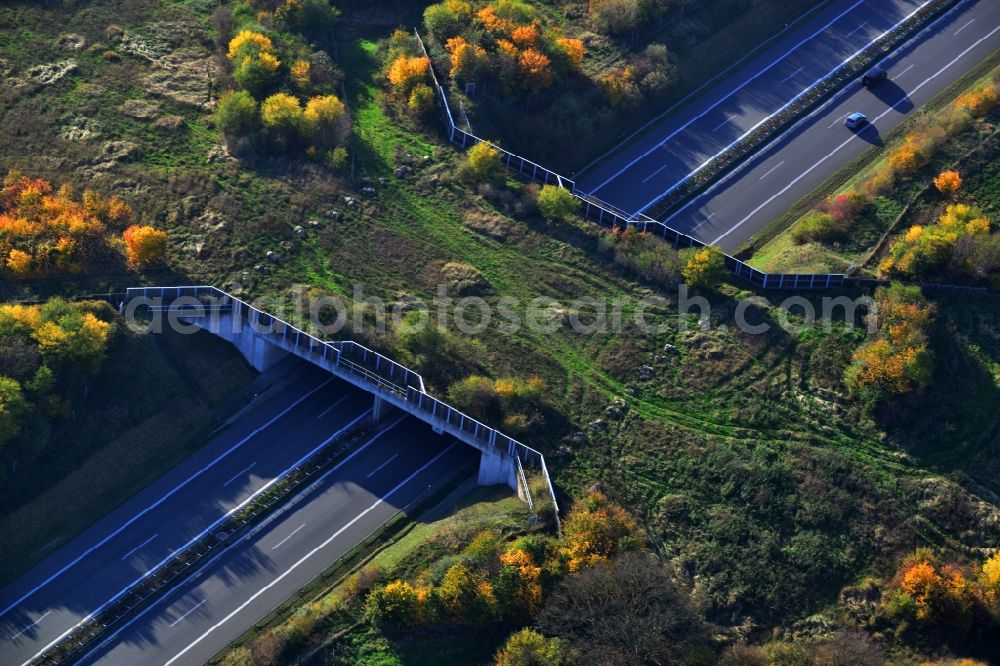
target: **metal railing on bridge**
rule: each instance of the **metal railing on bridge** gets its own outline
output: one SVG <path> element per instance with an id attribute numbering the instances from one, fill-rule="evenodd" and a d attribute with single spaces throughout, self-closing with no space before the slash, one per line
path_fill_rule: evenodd
<path id="1" fill-rule="evenodd" d="M 166 313 L 188 319 L 209 318 L 207 329 L 220 328 L 219 315 L 232 315 L 235 334 L 245 325 L 255 334 L 283 349 L 295 354 L 368 391 L 382 397 L 432 426 L 482 450 L 492 451 L 516 458 L 515 480 L 519 487 L 523 485 L 526 500 L 533 506 L 521 464 L 535 468 L 543 475 L 552 504 L 555 521 L 559 524 L 558 503 L 543 454 L 460 411 L 427 393 L 420 374 L 371 349 L 351 340 L 325 341 L 212 285 L 175 287 L 144 287 L 127 289 L 122 305 L 126 312 L 135 312 L 142 306 L 155 313 Z"/>

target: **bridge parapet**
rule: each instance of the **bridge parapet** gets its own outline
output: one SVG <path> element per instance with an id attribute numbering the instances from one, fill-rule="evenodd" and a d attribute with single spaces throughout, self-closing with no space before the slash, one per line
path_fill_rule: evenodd
<path id="1" fill-rule="evenodd" d="M 253 364 L 255 357 L 264 367 L 275 360 L 269 352 L 276 348 L 309 361 L 353 385 L 374 395 L 377 402 L 383 401 L 427 423 L 438 433 L 445 433 L 481 451 L 483 456 L 480 474 L 480 483 L 506 482 L 529 504 L 533 504 L 522 466 L 536 468 L 544 478 L 558 526 L 558 505 L 543 454 L 481 422 L 427 393 L 420 374 L 352 340 L 326 341 L 213 286 L 128 288 L 122 307 L 125 312 L 133 314 L 142 307 L 154 314 L 186 320 L 236 344 Z M 267 342 L 267 351 L 259 350 L 261 342 Z"/>

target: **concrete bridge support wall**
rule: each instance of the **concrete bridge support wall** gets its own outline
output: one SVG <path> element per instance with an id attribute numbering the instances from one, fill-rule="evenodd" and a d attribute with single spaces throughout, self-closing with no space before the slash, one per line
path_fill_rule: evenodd
<path id="1" fill-rule="evenodd" d="M 238 330 L 234 330 L 234 322 L 231 313 L 224 313 L 217 317 L 199 318 L 192 318 L 186 321 L 206 330 L 232 343 L 255 369 L 262 372 L 273 366 L 287 356 L 288 352 L 273 344 L 264 337 L 256 334 L 244 321 Z"/>
<path id="2" fill-rule="evenodd" d="M 477 481 L 479 485 L 489 485 L 504 484 L 520 492 L 517 480 L 516 466 L 513 458 L 502 453 L 489 451 L 482 451 Z"/>

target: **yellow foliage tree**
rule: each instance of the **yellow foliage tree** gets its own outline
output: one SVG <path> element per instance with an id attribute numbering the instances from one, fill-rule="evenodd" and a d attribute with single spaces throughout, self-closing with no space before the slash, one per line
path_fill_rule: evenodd
<path id="1" fill-rule="evenodd" d="M 325 148 L 332 146 L 336 141 L 339 121 L 346 115 L 346 108 L 342 101 L 333 95 L 312 97 L 307 103 L 303 114 L 304 132 L 316 144 Z"/>
<path id="2" fill-rule="evenodd" d="M 30 274 L 31 270 L 32 259 L 31 255 L 23 251 L 16 249 L 12 249 L 9 253 L 6 263 L 8 268 L 18 277 L 25 277 Z"/>
<path id="3" fill-rule="evenodd" d="M 260 53 L 272 53 L 274 49 L 272 41 L 266 36 L 257 32 L 249 30 L 243 30 L 230 40 L 227 52 L 227 57 L 231 60 L 235 60 L 239 57 L 245 55 L 249 52 Z"/>
<path id="4" fill-rule="evenodd" d="M 682 276 L 688 285 L 709 288 L 714 288 L 725 279 L 727 272 L 725 265 L 725 257 L 717 248 L 711 247 L 685 249 L 680 254 L 680 259 L 684 262 L 681 271 Z"/>
<path id="5" fill-rule="evenodd" d="M 304 92 L 308 90 L 310 84 L 311 66 L 309 61 L 305 60 L 298 60 L 290 67 L 290 74 L 295 87 L 300 91 Z"/>
<path id="6" fill-rule="evenodd" d="M 419 83 L 423 82 L 427 76 L 430 68 L 430 60 L 425 57 L 412 57 L 400 54 L 393 62 L 388 70 L 387 78 L 400 94 L 408 95 L 412 88 Z"/>
<path id="7" fill-rule="evenodd" d="M 487 142 L 483 141 L 478 143 L 467 151 L 466 158 L 459 171 L 459 176 L 466 180 L 474 182 L 486 182 L 499 178 L 501 167 L 499 159 L 500 152 Z"/>
<path id="8" fill-rule="evenodd" d="M 581 67 L 585 53 L 585 47 L 583 41 L 578 39 L 560 37 L 556 39 L 557 45 L 562 49 L 572 66 L 577 69 Z"/>

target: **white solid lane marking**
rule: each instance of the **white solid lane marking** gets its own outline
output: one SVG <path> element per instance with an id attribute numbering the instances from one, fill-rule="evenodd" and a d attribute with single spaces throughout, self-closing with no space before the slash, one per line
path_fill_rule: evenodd
<path id="1" fill-rule="evenodd" d="M 667 224 L 693 206 L 702 206 L 712 195 L 715 190 L 731 182 L 734 177 L 753 166 L 753 161 L 749 160 L 740 164 L 727 175 L 716 181 L 700 194 L 692 198 L 672 213 L 662 223 Z M 845 95 L 853 91 L 853 87 L 849 86 L 843 88 L 808 114 L 769 142 L 761 151 L 775 145 L 795 131 L 803 124 L 823 114 L 828 110 L 845 99 Z M 923 38 L 926 34 L 951 17 L 955 12 L 965 9 L 967 0 L 960 0 L 960 2 L 932 22 L 921 31 L 899 46 L 897 50 L 906 48 Z"/>
<path id="2" fill-rule="evenodd" d="M 789 190 L 799 181 L 810 173 L 820 165 L 838 152 L 849 143 L 858 137 L 853 134 L 848 138 L 790 182 L 786 186 L 770 197 L 754 209 L 734 226 L 711 242 L 711 245 L 717 245 L 720 241 L 742 225 L 766 206 Z M 932 75 L 923 81 L 912 90 L 911 94 L 916 92 L 945 71 L 984 41 L 1000 30 L 1000 26 L 996 26 L 992 31 L 975 42 Z M 887 109 L 881 114 L 872 120 L 872 124 L 894 110 L 895 105 Z"/>
<path id="3" fill-rule="evenodd" d="M 973 23 L 973 22 L 977 19 L 973 18 L 958 29 L 954 34 L 956 36 L 961 32 L 967 27 Z"/>
<path id="4" fill-rule="evenodd" d="M 260 528 L 265 527 L 282 515 L 284 510 L 295 505 L 297 499 L 301 499 L 355 457 L 360 454 L 403 421 L 407 415 L 403 415 L 374 435 L 367 441 L 330 469 L 317 478 L 290 502 L 262 522 Z M 156 600 L 126 622 L 79 659 L 81 663 L 116 639 L 124 631 L 152 611 L 158 609 L 160 605 L 168 601 L 173 593 L 180 589 L 175 587 L 167 591 L 165 595 Z M 195 573 L 199 573 L 204 571 L 240 544 L 248 540 L 253 533 L 240 539 L 230 540 L 229 545 L 219 551 L 197 569 Z M 362 416 L 366 416 L 370 410 L 366 410 Z M 356 421 L 346 427 L 351 428 Z M 31 662 L 27 662 L 22 666 L 27 666 Z"/>
<path id="5" fill-rule="evenodd" d="M 307 525 L 304 523 L 294 530 L 283 539 L 273 546 L 271 549 L 274 550 L 281 546 L 295 535 L 299 531 Z"/>
<path id="6" fill-rule="evenodd" d="M 839 124 L 844 120 L 844 116 L 843 116 L 836 118 L 829 126 L 828 124 L 828 129 L 833 127 L 838 124 Z"/>
<path id="7" fill-rule="evenodd" d="M 730 122 L 734 119 L 738 117 L 738 114 L 734 114 L 729 116 L 722 122 L 712 129 L 712 133 L 716 131 Z"/>
<path id="8" fill-rule="evenodd" d="M 846 34 L 845 37 L 849 37 L 866 26 L 869 22 L 865 21 L 855 28 Z"/>
<path id="9" fill-rule="evenodd" d="M 705 116 L 766 72 L 782 61 L 801 46 L 824 32 L 831 26 L 839 20 L 852 12 L 858 7 L 864 4 L 865 0 L 858 0 L 831 21 L 815 32 L 802 40 L 763 68 L 750 76 L 724 96 L 686 123 L 672 132 L 665 138 L 646 152 L 631 161 L 621 169 L 594 188 L 589 193 L 594 194 L 635 164 L 659 148 L 685 129 Z"/>
<path id="10" fill-rule="evenodd" d="M 138 513 L 96 544 L 90 547 L 66 565 L 33 588 L 0 612 L 1 617 L 40 589 L 44 587 L 87 556 L 119 534 L 144 515 L 157 507 L 182 488 L 285 415 L 306 399 L 333 381 L 332 378 L 305 394 L 284 410 L 236 444 L 224 452 L 162 496 L 155 502 Z M 90 620 L 88 616 L 84 621 Z"/>
<path id="11" fill-rule="evenodd" d="M 830 76 L 845 63 L 856 57 L 866 49 L 872 43 L 879 40 L 887 34 L 908 20 L 923 7 L 929 4 L 930 0 L 928 0 L 892 27 L 878 36 L 814 82 L 804 87 L 801 92 L 796 95 L 780 108 L 764 118 L 747 130 L 728 145 L 714 155 L 708 158 L 683 178 L 672 185 L 663 192 L 652 199 L 631 215 L 635 217 L 645 212 L 665 195 L 673 191 L 702 169 L 719 155 L 736 146 L 745 138 L 753 133 L 759 127 L 787 108 L 821 81 Z M 951 11 L 960 5 L 956 5 Z"/>
<path id="12" fill-rule="evenodd" d="M 206 603 L 207 599 L 204 599 L 201 601 L 186 612 L 168 626 L 173 627 L 183 620 L 205 603 Z"/>
<path id="13" fill-rule="evenodd" d="M 15 640 L 23 634 L 31 629 L 37 625 L 47 616 L 51 613 L 51 611 L 47 611 L 32 623 L 28 625 L 12 636 L 10 640 Z"/>
<path id="14" fill-rule="evenodd" d="M 800 67 L 797 69 L 782 80 L 781 83 L 785 83 L 786 82 L 797 75 L 798 74 L 803 71 L 804 67 Z"/>
<path id="15" fill-rule="evenodd" d="M 643 184 L 652 178 L 661 171 L 666 168 L 667 165 L 664 165 L 657 169 L 646 178 L 642 181 Z"/>
<path id="16" fill-rule="evenodd" d="M 890 80 L 895 80 L 899 78 L 905 74 L 913 68 L 915 64 L 911 64 L 900 72 L 891 77 Z"/>
<path id="17" fill-rule="evenodd" d="M 376 468 L 365 477 L 370 478 L 379 471 L 391 462 L 400 455 L 397 453 L 392 456 L 387 460 Z"/>
<path id="18" fill-rule="evenodd" d="M 241 477 L 248 472 L 255 466 L 256 462 L 253 462 L 246 468 L 242 470 L 236 474 L 222 485 L 225 487 L 234 481 Z"/>
<path id="19" fill-rule="evenodd" d="M 27 666 L 38 657 L 78 627 L 89 621 L 98 613 L 121 597 L 138 582 L 144 579 L 173 557 L 179 552 L 205 536 L 232 515 L 251 502 L 285 475 L 303 463 L 313 455 L 344 432 L 351 428 L 362 419 L 367 417 L 371 410 L 367 409 L 357 417 L 325 440 L 290 466 L 255 491 L 240 503 L 221 516 L 214 522 L 185 544 L 181 546 L 116 593 L 113 597 L 92 611 L 75 625 L 69 628 L 21 665 Z M 319 388 L 328 384 L 331 379 Z"/>
<path id="20" fill-rule="evenodd" d="M 277 584 L 315 554 L 326 547 L 345 531 L 370 512 L 383 503 L 390 496 L 409 483 L 413 479 L 454 447 L 456 443 L 452 443 L 388 492 L 342 527 L 321 544 L 310 551 L 297 561 L 286 571 L 259 590 L 221 620 L 212 626 L 205 632 L 164 664 L 164 666 L 169 666 L 180 658 L 208 636 L 252 603 L 259 597 Z"/>
<path id="21" fill-rule="evenodd" d="M 149 538 L 145 541 L 129 551 L 120 559 L 124 561 L 130 557 L 133 554 L 142 548 L 147 545 L 156 538 L 159 534 L 154 534 Z"/>
<path id="22" fill-rule="evenodd" d="M 785 161 L 783 160 L 759 177 L 759 180 L 762 180 L 785 163 Z"/>
<path id="23" fill-rule="evenodd" d="M 317 419 L 321 418 L 327 414 L 331 411 L 337 406 L 347 399 L 348 396 L 344 396 L 339 400 L 334 403 L 329 407 L 317 416 Z"/>
<path id="24" fill-rule="evenodd" d="M 715 213 L 712 213 L 694 227 L 691 229 L 690 233 L 694 233 L 697 229 L 711 220 L 715 215 Z"/>

